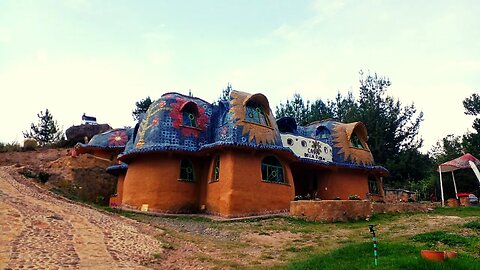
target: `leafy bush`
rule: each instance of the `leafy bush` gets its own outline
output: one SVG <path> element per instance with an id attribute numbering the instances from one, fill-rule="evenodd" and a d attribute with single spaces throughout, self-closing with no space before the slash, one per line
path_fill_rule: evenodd
<path id="1" fill-rule="evenodd" d="M 8 144 L 2 143 L 0 141 L 0 153 L 9 152 L 17 152 L 22 150 L 22 148 L 17 142 L 7 143 Z"/>
<path id="2" fill-rule="evenodd" d="M 41 171 L 37 173 L 30 169 L 26 168 L 25 168 L 18 172 L 25 177 L 39 180 L 42 183 L 46 183 L 49 179 L 51 175 L 49 173 L 42 171 Z"/>
<path id="3" fill-rule="evenodd" d="M 20 171 L 19 170 L 19 174 L 20 174 L 27 178 L 37 178 L 37 174 L 31 170 L 26 168 L 25 168 Z"/>
<path id="4" fill-rule="evenodd" d="M 350 200 L 361 200 L 361 199 L 358 195 L 354 194 L 350 194 L 348 198 Z"/>
<path id="5" fill-rule="evenodd" d="M 39 172 L 37 177 L 40 181 L 42 183 L 46 183 L 49 179 L 51 175 L 49 173 L 41 171 L 42 172 Z"/>
<path id="6" fill-rule="evenodd" d="M 38 146 L 38 144 L 36 140 L 29 138 L 28 138 L 24 140 L 23 146 L 23 150 L 27 151 L 31 151 L 36 149 Z"/>

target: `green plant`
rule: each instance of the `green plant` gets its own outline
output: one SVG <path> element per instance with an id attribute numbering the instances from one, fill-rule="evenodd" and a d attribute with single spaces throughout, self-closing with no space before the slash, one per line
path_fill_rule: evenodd
<path id="1" fill-rule="evenodd" d="M 473 221 L 469 222 L 465 224 L 464 223 L 464 227 L 473 229 L 480 230 L 480 221 Z"/>
<path id="2" fill-rule="evenodd" d="M 63 133 L 59 128 L 57 122 L 53 119 L 52 115 L 47 108 L 44 114 L 42 110 L 37 114 L 38 120 L 38 124 L 31 123 L 30 131 L 24 131 L 22 135 L 26 138 L 30 138 L 35 140 L 42 146 L 53 143 L 57 142 L 63 138 Z"/>
<path id="3" fill-rule="evenodd" d="M 36 140 L 29 138 L 28 138 L 24 140 L 23 146 L 23 150 L 27 151 L 31 151 L 35 150 L 38 146 L 38 144 Z"/>
<path id="4" fill-rule="evenodd" d="M 19 175 L 20 174 L 27 178 L 37 178 L 37 174 L 31 170 L 27 168 L 23 168 L 23 169 L 19 171 Z"/>
<path id="5" fill-rule="evenodd" d="M 21 147 L 17 142 L 7 143 L 8 144 L 2 143 L 0 141 L 0 153 L 11 152 L 16 152 L 21 151 Z"/>
<path id="6" fill-rule="evenodd" d="M 350 194 L 348 198 L 350 200 L 361 200 L 361 199 L 358 195 L 354 194 Z"/>
<path id="7" fill-rule="evenodd" d="M 449 246 L 467 246 L 471 245 L 474 238 L 470 237 L 467 237 L 460 235 L 452 233 L 448 233 L 441 231 L 436 231 L 432 232 L 424 233 L 416 235 L 411 239 L 418 242 L 429 243 L 430 245 L 434 245 L 439 242 Z"/>
<path id="8" fill-rule="evenodd" d="M 40 181 L 42 183 L 46 183 L 49 179 L 51 175 L 49 173 L 42 171 L 38 173 L 37 177 Z"/>

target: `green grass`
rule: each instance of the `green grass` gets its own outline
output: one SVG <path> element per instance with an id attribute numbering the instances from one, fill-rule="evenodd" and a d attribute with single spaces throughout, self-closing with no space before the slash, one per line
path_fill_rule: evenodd
<path id="1" fill-rule="evenodd" d="M 464 227 L 472 229 L 480 230 L 480 221 L 473 221 L 469 222 L 465 224 L 464 223 Z"/>
<path id="2" fill-rule="evenodd" d="M 447 233 L 443 231 L 436 231 L 432 232 L 424 233 L 416 235 L 412 238 L 414 241 L 433 244 L 439 242 L 448 246 L 470 246 L 475 239 L 474 237 L 467 237 L 460 235 L 452 233 Z"/>
<path id="3" fill-rule="evenodd" d="M 276 269 L 288 269 L 292 270 L 309 269 L 321 269 L 328 270 L 347 269 L 351 270 L 360 269 L 387 269 L 417 270 L 430 269 L 434 270 L 439 269 L 478 269 L 478 261 L 466 255 L 460 254 L 459 258 L 439 263 L 427 261 L 420 257 L 420 249 L 412 245 L 399 243 L 391 243 L 385 242 L 379 243 L 379 265 L 375 268 L 373 257 L 372 244 L 367 242 L 358 244 L 350 244 L 327 254 L 315 255 L 305 260 L 293 262 L 286 265 L 276 267 Z"/>
<path id="4" fill-rule="evenodd" d="M 437 208 L 432 212 L 435 214 L 451 216 L 465 217 L 480 216 L 480 207 L 478 206 L 471 206 L 467 207 L 451 207 Z"/>

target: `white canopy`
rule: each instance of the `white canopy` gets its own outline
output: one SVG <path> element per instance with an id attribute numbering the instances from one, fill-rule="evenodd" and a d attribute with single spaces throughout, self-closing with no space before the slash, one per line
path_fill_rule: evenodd
<path id="1" fill-rule="evenodd" d="M 437 170 L 440 176 L 440 182 L 442 201 L 442 206 L 444 206 L 444 198 L 443 189 L 442 172 L 452 172 L 452 175 L 454 186 L 456 197 L 458 200 L 456 184 L 454 175 L 453 171 L 460 169 L 472 168 L 479 182 L 480 182 L 480 173 L 477 167 L 480 163 L 480 160 L 468 153 L 460 157 L 441 164 L 439 165 Z"/>

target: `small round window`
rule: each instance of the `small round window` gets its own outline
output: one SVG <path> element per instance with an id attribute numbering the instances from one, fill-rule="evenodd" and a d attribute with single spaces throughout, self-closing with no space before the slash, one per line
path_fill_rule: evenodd
<path id="1" fill-rule="evenodd" d="M 302 139 L 301 144 L 303 147 L 307 147 L 307 143 L 304 139 L 303 141 Z"/>
<path id="2" fill-rule="evenodd" d="M 293 143 L 293 139 L 289 138 L 287 140 L 287 144 L 291 146 L 293 146 L 294 142 Z"/>

